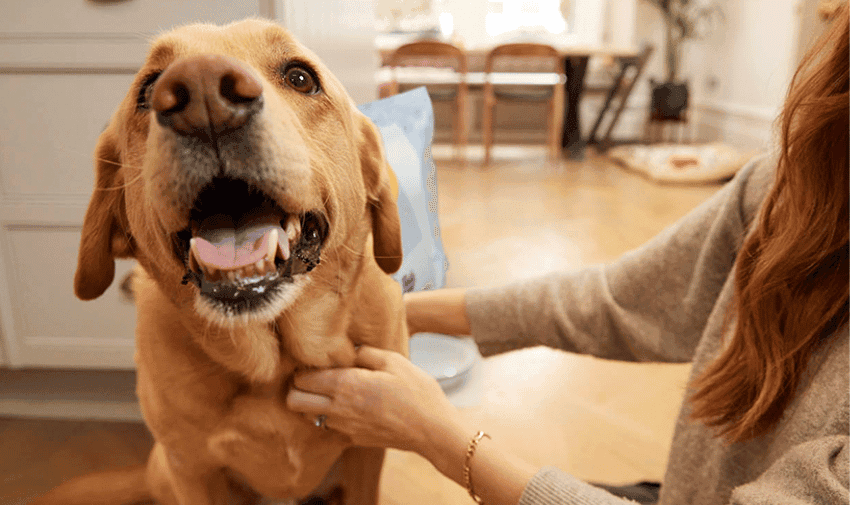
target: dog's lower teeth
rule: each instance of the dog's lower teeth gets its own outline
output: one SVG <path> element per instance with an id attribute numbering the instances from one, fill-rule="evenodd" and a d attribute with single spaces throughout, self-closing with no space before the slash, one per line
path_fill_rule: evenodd
<path id="1" fill-rule="evenodd" d="M 208 282 L 230 281 L 234 283 L 247 280 L 255 280 L 263 277 L 275 271 L 276 267 L 274 263 L 262 259 L 251 265 L 238 269 L 224 271 L 220 270 L 210 269 L 205 266 L 200 266 L 200 271 L 204 276 Z"/>

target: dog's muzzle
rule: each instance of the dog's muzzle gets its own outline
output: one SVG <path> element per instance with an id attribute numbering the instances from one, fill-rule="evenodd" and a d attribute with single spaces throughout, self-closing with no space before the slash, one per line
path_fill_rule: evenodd
<path id="1" fill-rule="evenodd" d="M 264 307 L 295 275 L 311 271 L 319 262 L 322 245 L 328 233 L 328 223 L 322 211 L 290 212 L 280 207 L 264 186 L 270 182 L 250 169 L 257 160 L 250 131 L 254 125 L 252 120 L 263 108 L 263 86 L 248 68 L 235 59 L 207 53 L 175 61 L 158 76 L 152 86 L 148 101 L 159 125 L 172 132 L 181 152 L 180 161 L 186 183 L 181 187 L 198 186 L 197 194 L 185 193 L 178 200 L 191 207 L 188 226 L 174 237 L 176 255 L 187 267 L 184 284 L 191 282 L 197 286 L 201 295 L 226 314 L 236 314 Z"/>

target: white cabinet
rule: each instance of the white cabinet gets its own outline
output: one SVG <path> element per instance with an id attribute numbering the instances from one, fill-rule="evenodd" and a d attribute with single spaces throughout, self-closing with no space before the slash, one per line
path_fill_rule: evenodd
<path id="1" fill-rule="evenodd" d="M 127 90 L 153 36 L 173 26 L 195 21 L 224 23 L 250 16 L 277 18 L 323 58 L 360 102 L 374 98 L 375 51 L 373 43 L 372 0 L 336 0 L 330 3 L 292 2 L 291 6 L 279 0 L 229 1 L 217 0 L 5 0 L 0 18 L 0 339 L 0 365 L 85 368 L 133 368 L 134 307 L 122 299 L 117 285 L 133 263 L 120 260 L 113 286 L 98 300 L 85 303 L 74 298 L 72 285 L 82 220 L 93 185 L 92 155 L 96 139 Z"/>
<path id="2" fill-rule="evenodd" d="M 51 70 L 59 68 L 83 69 L 88 68 L 133 70 L 142 60 L 149 39 L 175 25 L 196 21 L 222 23 L 250 16 L 272 16 L 274 3 L 270 0 L 239 1 L 231 0 L 108 0 L 4 0 L 0 20 L 0 63 L 7 71 L 16 67 L 27 69 L 41 68 Z"/>

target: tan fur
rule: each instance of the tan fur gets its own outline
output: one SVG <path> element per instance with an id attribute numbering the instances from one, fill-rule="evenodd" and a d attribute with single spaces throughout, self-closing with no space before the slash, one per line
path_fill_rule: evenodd
<path id="1" fill-rule="evenodd" d="M 365 344 L 407 353 L 407 335 L 399 286 L 388 275 L 400 267 L 401 249 L 395 180 L 384 158 L 379 132 L 357 109 L 341 85 L 311 52 L 300 45 L 285 30 L 265 21 L 249 20 L 219 28 L 205 25 L 182 27 L 157 39 L 134 85 L 99 140 L 96 152 L 96 185 L 84 223 L 75 290 L 82 299 L 96 298 L 113 282 L 115 257 L 133 257 L 140 263 L 132 284 L 137 307 L 137 390 L 145 419 L 156 441 L 142 480 L 141 469 L 126 482 L 145 482 L 145 493 L 165 505 L 219 504 L 253 495 L 233 491 L 247 487 L 269 497 L 304 497 L 318 488 L 336 462 L 347 504 L 375 504 L 383 450 L 352 448 L 341 434 L 320 429 L 284 407 L 293 372 L 301 368 L 352 366 L 355 344 Z M 186 226 L 187 215 L 171 188 L 186 174 L 169 147 L 169 133 L 152 116 L 136 111 L 137 85 L 152 70 L 164 70 L 176 60 L 196 54 L 218 54 L 235 58 L 256 75 L 263 88 L 264 107 L 258 119 L 257 155 L 277 169 L 268 178 L 277 202 L 289 212 L 321 208 L 328 215 L 330 231 L 318 267 L 298 277 L 279 313 L 230 318 L 197 310 L 197 287 L 180 283 L 187 268 L 175 257 L 169 237 Z M 294 58 L 311 63 L 323 85 L 322 97 L 307 97 L 285 87 L 273 73 L 280 64 Z M 61 487 L 34 503 L 89 503 L 78 482 Z M 117 503 L 140 496 L 135 494 L 102 498 L 98 503 Z"/>

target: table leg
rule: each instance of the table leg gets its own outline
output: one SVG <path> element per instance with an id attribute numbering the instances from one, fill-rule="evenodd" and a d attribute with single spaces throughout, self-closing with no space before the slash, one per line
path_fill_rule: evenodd
<path id="1" fill-rule="evenodd" d="M 580 160 L 584 159 L 584 150 L 585 144 L 581 137 L 579 106 L 584 85 L 584 80 L 588 62 L 590 56 L 573 56 L 565 59 L 566 84 L 565 82 L 566 96 L 562 140 L 562 147 L 569 159 Z"/>

